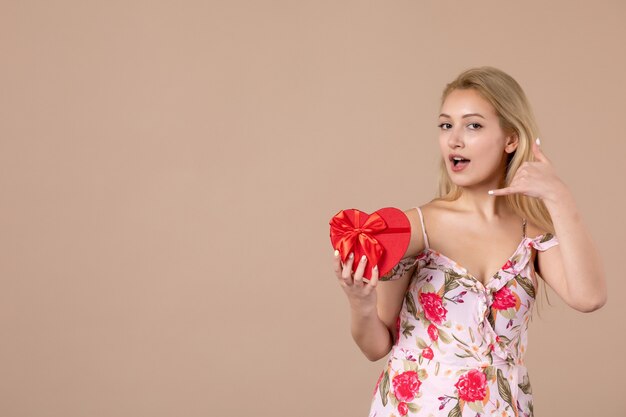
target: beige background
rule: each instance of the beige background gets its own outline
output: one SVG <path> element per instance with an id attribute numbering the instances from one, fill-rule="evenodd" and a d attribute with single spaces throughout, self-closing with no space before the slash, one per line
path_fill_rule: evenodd
<path id="1" fill-rule="evenodd" d="M 568 308 L 553 291 L 532 322 L 527 358 L 538 417 L 617 416 L 623 412 L 624 336 L 623 212 L 624 196 L 625 3 L 620 1 L 478 2 L 381 1 L 0 1 L 0 416 L 365 416 L 383 361 L 369 362 L 350 338 L 347 300 L 332 273 L 328 220 L 339 209 L 356 207 L 369 212 L 386 205 L 406 209 L 427 202 L 435 195 L 438 152 L 436 116 L 443 85 L 469 66 L 495 65 L 520 81 L 535 108 L 544 150 L 571 189 L 606 263 L 610 299 L 603 309 L 587 315 Z"/>

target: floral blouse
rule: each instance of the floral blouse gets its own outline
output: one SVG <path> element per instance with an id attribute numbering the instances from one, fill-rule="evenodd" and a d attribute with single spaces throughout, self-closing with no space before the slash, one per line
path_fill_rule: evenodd
<path id="1" fill-rule="evenodd" d="M 498 272 L 484 285 L 453 260 L 428 247 L 427 237 L 424 232 L 426 248 L 419 256 L 402 259 L 381 281 L 398 279 L 415 266 L 398 319 L 394 346 L 375 387 L 369 417 L 412 416 L 446 416 L 450 417 L 471 416 L 526 417 L 533 416 L 532 388 L 523 358 L 527 347 L 527 331 L 536 295 L 532 262 L 532 249 L 543 251 L 559 243 L 556 236 L 548 233 L 532 238 L 524 236 L 515 251 Z M 418 207 L 419 214 L 423 224 L 422 214 Z"/>

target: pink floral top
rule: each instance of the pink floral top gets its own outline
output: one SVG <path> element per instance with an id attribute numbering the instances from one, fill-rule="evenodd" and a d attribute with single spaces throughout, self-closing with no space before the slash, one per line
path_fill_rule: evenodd
<path id="1" fill-rule="evenodd" d="M 523 237 L 516 250 L 493 277 L 484 285 L 454 261 L 429 247 L 422 213 L 418 206 L 426 249 L 417 256 L 403 259 L 381 280 L 396 280 L 415 265 L 397 322 L 396 341 L 375 387 L 369 417 L 407 416 L 446 416 L 450 417 L 471 416 L 526 417 L 533 416 L 532 389 L 523 359 L 527 346 L 527 332 L 536 294 L 532 261 L 532 248 L 543 251 L 559 243 L 555 235 L 548 233 L 532 238 L 525 235 L 525 220 Z"/>

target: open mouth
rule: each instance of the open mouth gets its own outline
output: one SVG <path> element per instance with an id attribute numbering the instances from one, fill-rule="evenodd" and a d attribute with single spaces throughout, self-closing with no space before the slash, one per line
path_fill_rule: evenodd
<path id="1" fill-rule="evenodd" d="M 454 167 L 458 167 L 467 165 L 470 161 L 471 160 L 460 157 L 451 157 L 450 159 Z"/>

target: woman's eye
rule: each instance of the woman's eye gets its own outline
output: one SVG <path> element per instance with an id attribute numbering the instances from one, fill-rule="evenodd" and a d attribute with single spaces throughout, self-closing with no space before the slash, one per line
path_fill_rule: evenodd
<path id="1" fill-rule="evenodd" d="M 482 127 L 479 123 L 470 123 L 468 126 L 472 128 L 474 130 L 478 129 Z"/>
<path id="2" fill-rule="evenodd" d="M 444 123 L 446 122 L 439 124 L 438 127 L 444 130 L 445 130 L 449 129 L 451 125 L 449 124 L 451 123 Z"/>

